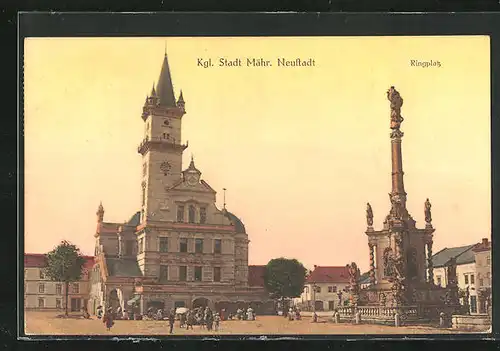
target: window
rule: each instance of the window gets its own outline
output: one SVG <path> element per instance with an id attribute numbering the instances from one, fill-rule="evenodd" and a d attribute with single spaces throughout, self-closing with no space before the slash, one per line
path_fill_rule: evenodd
<path id="1" fill-rule="evenodd" d="M 45 279 L 45 275 L 43 269 L 40 269 L 39 274 L 39 278 L 41 279 Z"/>
<path id="2" fill-rule="evenodd" d="M 179 205 L 177 209 L 177 221 L 179 222 L 183 222 L 184 220 L 184 206 L 180 205 Z"/>
<path id="3" fill-rule="evenodd" d="M 43 298 L 39 298 L 38 301 L 38 306 L 39 308 L 43 308 L 45 307 L 45 303 L 43 302 L 45 302 Z"/>
<path id="4" fill-rule="evenodd" d="M 471 274 L 470 277 L 470 282 L 471 284 L 475 284 L 475 279 L 473 278 L 475 278 L 473 274 Z"/>
<path id="5" fill-rule="evenodd" d="M 335 301 L 328 301 L 328 309 L 331 311 L 335 309 L 334 302 Z"/>
<path id="6" fill-rule="evenodd" d="M 168 251 L 168 238 L 166 237 L 160 237 L 159 246 L 159 251 L 163 253 L 169 252 Z"/>
<path id="7" fill-rule="evenodd" d="M 180 266 L 179 269 L 179 280 L 182 281 L 186 281 L 187 279 L 187 267 L 185 266 Z"/>
<path id="8" fill-rule="evenodd" d="M 202 279 L 202 267 L 198 266 L 196 267 L 195 268 L 194 277 L 195 281 L 201 281 Z"/>
<path id="9" fill-rule="evenodd" d="M 469 279 L 467 278 L 469 278 L 467 274 L 464 275 L 465 280 L 465 284 L 469 284 Z"/>
<path id="10" fill-rule="evenodd" d="M 62 284 L 56 284 L 56 293 L 57 295 L 61 295 L 62 293 Z"/>
<path id="11" fill-rule="evenodd" d="M 146 190 L 145 183 L 143 183 L 142 186 L 142 206 L 146 205 L 145 204 L 146 194 Z"/>
<path id="12" fill-rule="evenodd" d="M 62 300 L 58 298 L 57 300 L 56 298 L 56 308 L 59 309 L 62 307 Z"/>
<path id="13" fill-rule="evenodd" d="M 214 282 L 220 282 L 221 280 L 221 268 L 219 267 L 214 267 L 214 276 L 213 278 Z"/>
<path id="14" fill-rule="evenodd" d="M 316 287 L 316 293 L 321 293 L 321 287 Z"/>
<path id="15" fill-rule="evenodd" d="M 180 252 L 186 253 L 187 251 L 188 243 L 188 239 L 186 238 L 180 238 Z"/>
<path id="16" fill-rule="evenodd" d="M 72 286 L 72 292 L 76 294 L 80 293 L 79 292 L 79 283 L 74 283 Z"/>
<path id="17" fill-rule="evenodd" d="M 309 288 L 310 287 L 306 286 L 304 288 L 304 293 L 307 293 L 305 294 L 309 293 Z"/>
<path id="18" fill-rule="evenodd" d="M 442 281 L 441 276 L 437 275 L 439 276 L 436 276 L 437 284 L 438 286 L 442 286 Z"/>
<path id="19" fill-rule="evenodd" d="M 138 244 L 138 249 L 139 253 L 143 253 L 143 245 L 144 243 L 143 238 L 140 238 Z"/>
<path id="20" fill-rule="evenodd" d="M 194 205 L 190 205 L 189 207 L 188 220 L 189 223 L 195 223 L 195 209 Z"/>
<path id="21" fill-rule="evenodd" d="M 484 282 L 483 278 L 479 278 L 479 285 L 481 288 L 484 284 Z"/>
<path id="22" fill-rule="evenodd" d="M 221 239 L 215 239 L 214 242 L 214 253 L 217 254 L 221 254 Z"/>
<path id="23" fill-rule="evenodd" d="M 164 282 L 168 281 L 168 266 L 166 265 L 160 265 L 160 269 L 159 278 L 160 282 Z"/>
<path id="24" fill-rule="evenodd" d="M 45 291 L 45 285 L 43 284 L 39 284 L 39 293 L 44 293 Z"/>
<path id="25" fill-rule="evenodd" d="M 328 288 L 328 292 L 331 293 L 335 293 L 337 291 L 337 287 L 335 286 L 329 286 Z"/>
<path id="26" fill-rule="evenodd" d="M 203 239 L 197 239 L 199 238 L 195 239 L 195 253 L 203 253 Z"/>
<path id="27" fill-rule="evenodd" d="M 126 249 L 125 247 L 126 255 L 129 256 L 133 255 L 133 251 L 134 241 L 130 240 L 127 240 L 125 244 L 126 244 Z"/>
<path id="28" fill-rule="evenodd" d="M 486 259 L 486 265 L 490 265 L 490 260 L 491 262 L 490 256 L 487 256 Z"/>
<path id="29" fill-rule="evenodd" d="M 201 208 L 200 209 L 200 223 L 202 224 L 206 223 L 206 209 L 207 208 L 203 207 Z"/>
<path id="30" fill-rule="evenodd" d="M 470 312 L 473 313 L 477 313 L 477 297 L 475 296 L 470 296 Z"/>

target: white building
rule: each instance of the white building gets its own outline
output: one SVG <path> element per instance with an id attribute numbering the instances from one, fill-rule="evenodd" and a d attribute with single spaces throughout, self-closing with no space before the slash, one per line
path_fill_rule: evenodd
<path id="1" fill-rule="evenodd" d="M 45 266 L 45 254 L 25 254 L 24 259 L 24 305 L 25 309 L 50 310 L 64 310 L 65 306 L 65 283 L 53 281 L 44 275 L 43 270 Z M 79 311 L 88 301 L 90 289 L 88 272 L 92 267 L 94 263 L 94 257 L 84 256 L 86 260 L 81 281 L 69 284 L 68 305 L 68 311 Z"/>
<path id="2" fill-rule="evenodd" d="M 483 239 L 482 244 L 475 244 L 459 247 L 445 248 L 433 255 L 432 260 L 434 268 L 434 284 L 444 287 L 448 284 L 449 278 L 447 275 L 447 266 L 451 258 L 455 258 L 457 266 L 456 270 L 458 286 L 460 290 L 464 291 L 469 287 L 469 299 L 470 311 L 472 314 L 479 313 L 480 307 L 478 296 L 478 292 L 482 284 L 484 286 L 485 280 L 488 276 L 486 271 L 481 274 L 478 270 L 476 259 L 476 249 L 480 247 L 488 244 L 488 239 Z M 485 265 L 487 260 L 485 254 L 484 263 Z M 484 255 L 479 252 L 479 256 Z"/>
<path id="3" fill-rule="evenodd" d="M 294 304 L 298 306 L 303 310 L 332 311 L 339 306 L 347 305 L 349 302 L 350 295 L 346 290 L 349 284 L 349 277 L 348 268 L 344 266 L 315 266 L 313 271 L 311 271 L 306 280 L 304 290 L 300 297 L 294 299 Z"/>

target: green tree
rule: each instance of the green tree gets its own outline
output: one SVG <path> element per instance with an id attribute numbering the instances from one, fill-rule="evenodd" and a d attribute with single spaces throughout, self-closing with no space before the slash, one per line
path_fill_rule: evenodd
<path id="1" fill-rule="evenodd" d="M 62 241 L 61 243 L 46 255 L 46 266 L 44 270 L 45 275 L 54 281 L 63 282 L 65 285 L 65 315 L 68 316 L 68 302 L 69 284 L 81 280 L 82 272 L 85 261 L 84 257 L 81 256 L 79 248 L 72 244 L 66 241 Z"/>
<path id="2" fill-rule="evenodd" d="M 276 258 L 269 261 L 265 270 L 264 277 L 265 287 L 270 294 L 271 298 L 283 300 L 283 299 L 288 298 L 298 297 L 303 293 L 307 270 L 297 259 Z"/>

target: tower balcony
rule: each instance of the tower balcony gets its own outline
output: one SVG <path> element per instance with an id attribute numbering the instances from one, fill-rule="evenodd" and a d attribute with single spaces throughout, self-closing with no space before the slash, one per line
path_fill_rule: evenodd
<path id="1" fill-rule="evenodd" d="M 158 137 L 150 139 L 148 138 L 143 139 L 143 140 L 138 147 L 138 153 L 143 155 L 150 150 L 171 150 L 181 152 L 185 150 L 188 146 L 188 142 L 184 144 L 179 143 L 174 140 L 165 139 L 163 138 Z"/>

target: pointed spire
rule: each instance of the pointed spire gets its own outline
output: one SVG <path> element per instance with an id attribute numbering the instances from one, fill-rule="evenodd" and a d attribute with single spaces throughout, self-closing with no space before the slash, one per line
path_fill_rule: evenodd
<path id="1" fill-rule="evenodd" d="M 181 88 L 179 98 L 177 103 L 180 104 L 182 103 L 183 105 L 185 102 L 183 97 L 183 93 Z"/>
<path id="2" fill-rule="evenodd" d="M 153 85 L 152 90 L 150 96 L 152 97 L 156 97 L 156 90 L 154 84 L 153 82 Z"/>
<path id="3" fill-rule="evenodd" d="M 101 201 L 97 211 L 96 213 L 97 217 L 97 221 L 99 222 L 103 222 L 104 213 L 104 209 Z"/>
<path id="4" fill-rule="evenodd" d="M 165 53 L 160 75 L 157 86 L 156 91 L 159 101 L 160 106 L 169 107 L 176 107 L 176 105 L 173 87 L 171 75 L 169 66 L 168 59 L 166 52 Z"/>

